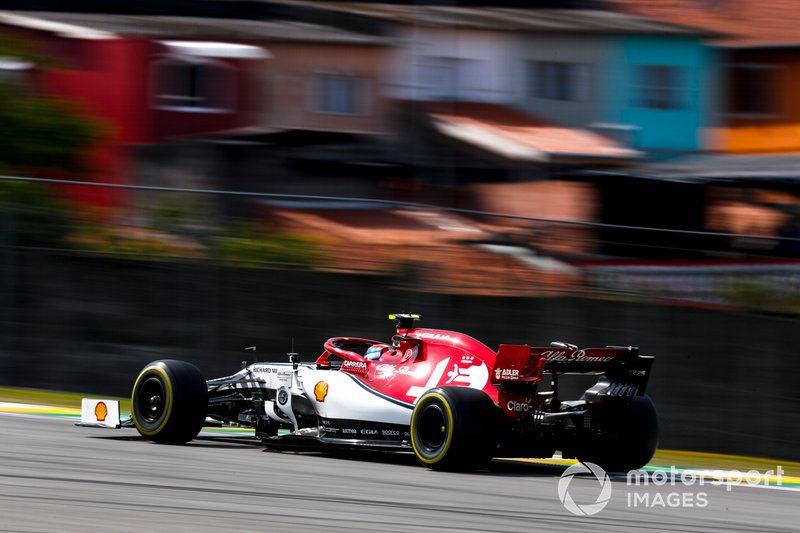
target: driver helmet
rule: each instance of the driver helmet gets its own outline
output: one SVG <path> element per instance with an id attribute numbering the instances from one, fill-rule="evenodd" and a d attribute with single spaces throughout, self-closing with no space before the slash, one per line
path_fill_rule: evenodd
<path id="1" fill-rule="evenodd" d="M 364 355 L 365 359 L 374 361 L 379 360 L 384 353 L 391 349 L 389 345 L 383 344 L 374 344 L 368 348 Z"/>

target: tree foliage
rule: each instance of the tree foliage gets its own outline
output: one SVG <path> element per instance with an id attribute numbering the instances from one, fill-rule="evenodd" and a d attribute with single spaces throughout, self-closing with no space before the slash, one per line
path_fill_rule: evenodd
<path id="1" fill-rule="evenodd" d="M 2 76 L 0 80 L 0 175 L 62 175 L 85 171 L 84 157 L 90 147 L 102 138 L 106 128 L 99 120 L 83 114 L 72 104 L 61 99 L 34 91 L 22 76 Z M 57 198 L 51 187 L 41 184 L 1 180 L 0 185 L 0 218 L 6 230 L 2 235 L 14 235 L 13 242 L 23 245 L 48 245 L 60 242 L 68 228 L 69 220 L 65 204 Z M 56 62 L 29 50 L 26 43 L 0 34 L 0 60 L 30 63 L 42 67 L 56 66 Z"/>
<path id="2" fill-rule="evenodd" d="M 79 114 L 67 103 L 51 97 L 29 93 L 12 84 L 0 84 L 0 169 L 4 172 L 19 172 L 34 169 L 68 171 L 81 171 L 84 167 L 82 159 L 87 148 L 102 137 L 102 128 L 97 121 Z"/>
<path id="3" fill-rule="evenodd" d="M 33 170 L 79 171 L 84 169 L 82 158 L 88 148 L 103 137 L 106 129 L 100 121 L 82 113 L 72 104 L 59 98 L 35 91 L 24 77 L 15 77 L 2 76 L 0 80 L 0 172 L 21 172 Z M 34 46 L 11 36 L 0 34 L 0 59 L 29 64 L 38 68 L 64 67 L 59 61 L 36 51 Z"/>

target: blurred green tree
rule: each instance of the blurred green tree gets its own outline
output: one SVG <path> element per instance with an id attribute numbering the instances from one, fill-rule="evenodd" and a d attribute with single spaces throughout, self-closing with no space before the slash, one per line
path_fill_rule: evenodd
<path id="1" fill-rule="evenodd" d="M 102 137 L 102 128 L 96 120 L 79 114 L 67 103 L 49 96 L 33 94 L 12 84 L 0 82 L 0 169 L 4 172 L 31 172 L 37 170 L 84 171 L 83 158 L 87 149 Z"/>
<path id="2" fill-rule="evenodd" d="M 85 154 L 92 145 L 103 138 L 106 128 L 100 121 L 79 112 L 73 105 L 61 99 L 34 91 L 26 82 L 18 77 L 1 76 L 0 81 L 0 175 L 47 175 L 54 173 L 60 176 L 78 174 L 86 170 Z M 50 244 L 61 241 L 68 226 L 68 207 L 56 198 L 51 188 L 44 185 L 3 179 L 0 183 L 0 208 L 3 212 L 4 225 L 11 228 L 14 236 L 10 239 L 18 244 Z M 45 67 L 56 66 L 55 62 L 30 50 L 20 41 L 0 34 L 0 58 L 8 62 L 29 63 L 33 66 Z"/>
<path id="3" fill-rule="evenodd" d="M 0 81 L 0 172 L 29 171 L 33 169 L 67 171 L 84 171 L 83 156 L 88 148 L 103 137 L 106 129 L 100 121 L 78 111 L 72 103 L 35 91 L 29 83 L 19 77 L 1 76 Z M 62 67 L 59 62 L 29 49 L 25 43 L 7 35 L 0 34 L 0 59 L 19 64 L 30 64 L 32 68 Z"/>

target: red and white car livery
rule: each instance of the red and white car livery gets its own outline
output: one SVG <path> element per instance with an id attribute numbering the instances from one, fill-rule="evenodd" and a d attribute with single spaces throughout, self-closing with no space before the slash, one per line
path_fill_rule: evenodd
<path id="1" fill-rule="evenodd" d="M 558 341 L 543 349 L 522 345 L 501 345 L 496 352 L 468 335 L 459 332 L 413 327 L 418 315 L 398 314 L 395 334 L 388 346 L 377 340 L 338 336 L 325 341 L 323 351 L 314 364 L 299 363 L 296 354 L 289 354 L 289 362 L 255 363 L 230 376 L 206 381 L 194 365 L 169 359 L 148 364 L 137 378 L 133 389 L 131 419 L 116 425 L 135 426 L 143 436 L 161 443 L 183 443 L 195 437 L 205 423 L 254 427 L 258 438 L 268 445 L 295 446 L 359 446 L 413 451 L 421 463 L 434 469 L 470 469 L 479 467 L 494 457 L 550 457 L 558 449 L 565 456 L 595 462 L 611 470 L 627 470 L 647 464 L 657 446 L 658 426 L 654 406 L 644 393 L 653 360 L 632 347 L 579 348 Z M 574 373 L 596 373 L 598 381 L 577 399 L 567 400 L 558 397 L 558 377 Z M 91 410 L 97 407 L 90 400 L 85 407 L 84 425 L 115 425 L 114 421 L 93 423 Z"/>

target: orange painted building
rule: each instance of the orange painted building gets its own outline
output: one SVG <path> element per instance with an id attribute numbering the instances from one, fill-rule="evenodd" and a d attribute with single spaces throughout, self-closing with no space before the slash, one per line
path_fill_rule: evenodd
<path id="1" fill-rule="evenodd" d="M 731 153 L 788 153 L 800 151 L 800 100 L 797 96 L 800 92 L 800 56 L 798 48 L 753 48 L 755 49 L 729 50 L 728 55 L 726 85 L 728 97 L 720 125 L 709 132 L 710 149 Z"/>

